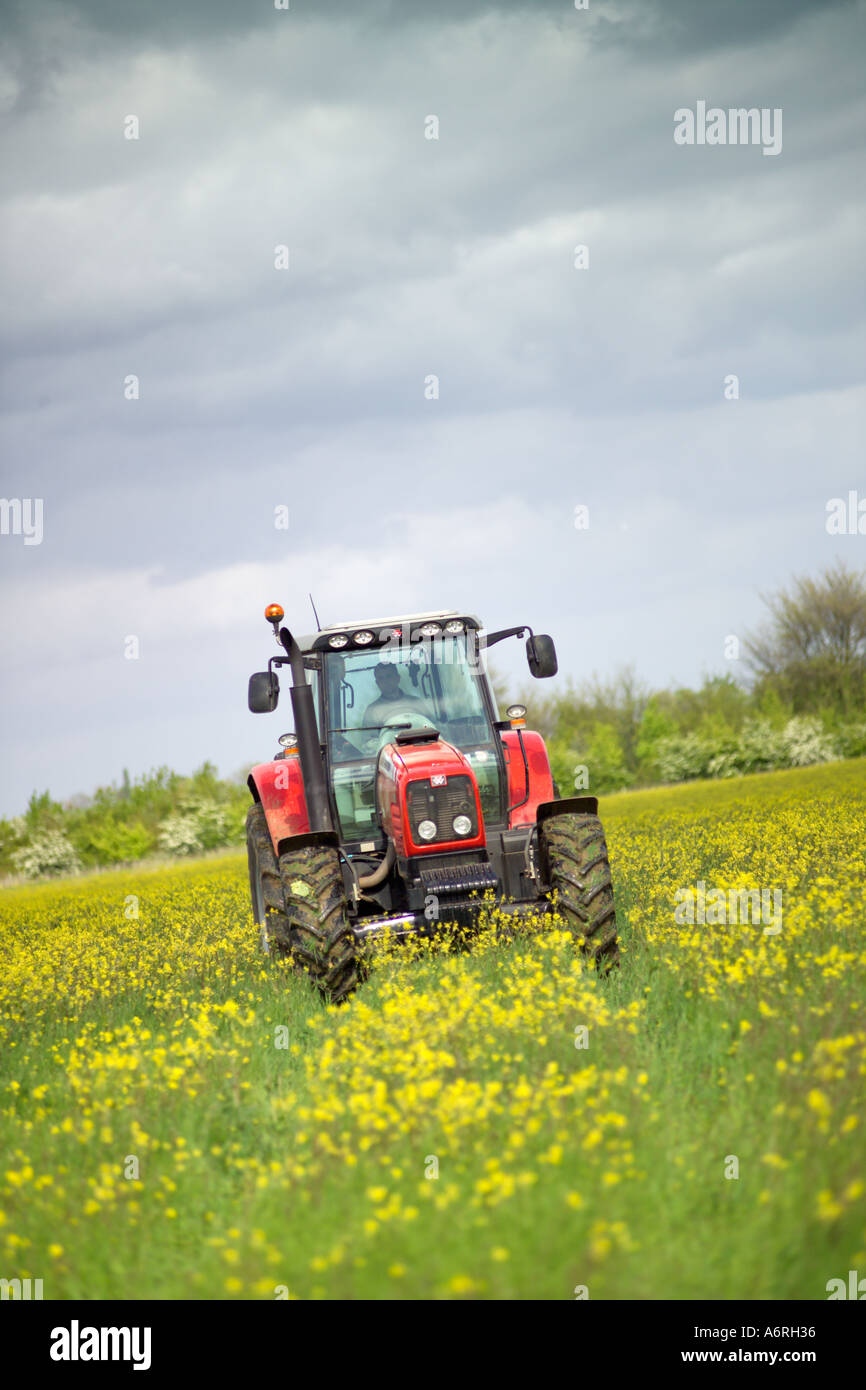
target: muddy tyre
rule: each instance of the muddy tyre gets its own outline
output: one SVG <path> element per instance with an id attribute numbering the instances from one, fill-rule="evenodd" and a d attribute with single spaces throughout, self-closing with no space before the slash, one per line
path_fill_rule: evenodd
<path id="1" fill-rule="evenodd" d="M 284 913 L 283 895 L 278 866 L 264 812 L 260 804 L 255 803 L 249 808 L 246 819 L 246 829 L 250 893 L 254 919 L 260 927 L 262 947 L 266 953 L 272 952 L 269 937 L 270 923 Z"/>
<path id="2" fill-rule="evenodd" d="M 262 806 L 254 804 L 247 815 L 247 837 L 251 895 L 254 918 L 260 924 L 263 948 L 270 954 L 281 955 L 308 974 L 325 998 L 334 1003 L 345 1001 L 365 976 L 347 914 L 342 873 L 337 851 L 330 846 L 305 846 L 276 857 Z"/>
<path id="3" fill-rule="evenodd" d="M 548 870 L 551 895 L 556 894 L 556 909 L 583 950 L 603 973 L 620 964 L 613 892 L 607 846 L 601 821 L 596 814 L 571 813 L 548 818 L 540 829 Z"/>

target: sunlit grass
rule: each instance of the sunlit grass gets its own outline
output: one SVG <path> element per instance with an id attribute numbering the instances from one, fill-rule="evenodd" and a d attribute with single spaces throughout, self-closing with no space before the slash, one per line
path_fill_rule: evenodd
<path id="1" fill-rule="evenodd" d="M 370 980 L 345 1009 L 325 1008 L 302 980 L 263 959 L 248 909 L 245 861 L 241 857 L 6 891 L 0 897 L 2 1081 L 0 1085 L 0 1276 L 44 1278 L 45 1297 L 102 1297 L 569 1298 L 584 1284 L 592 1298 L 826 1298 L 826 1281 L 866 1264 L 862 1104 L 866 1066 L 863 911 L 866 870 L 866 765 L 862 762 L 611 797 L 603 806 L 617 889 L 624 964 L 612 979 L 598 980 L 554 922 L 502 946 L 493 919 L 470 953 L 396 948 L 376 955 Z M 782 889 L 785 915 L 777 936 L 757 926 L 685 926 L 674 922 L 675 892 L 697 883 Z"/>

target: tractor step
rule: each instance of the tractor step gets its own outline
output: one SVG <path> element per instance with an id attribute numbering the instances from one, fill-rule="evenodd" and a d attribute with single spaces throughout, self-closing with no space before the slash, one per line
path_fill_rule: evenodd
<path id="1" fill-rule="evenodd" d="M 482 891 L 498 888 L 499 880 L 493 866 L 483 861 L 445 867 L 424 866 L 420 868 L 420 881 L 425 892 L 432 892 L 436 894 L 464 892 L 473 890 Z"/>

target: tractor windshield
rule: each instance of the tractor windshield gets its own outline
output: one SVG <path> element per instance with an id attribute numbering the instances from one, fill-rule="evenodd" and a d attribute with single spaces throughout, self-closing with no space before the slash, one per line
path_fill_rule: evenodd
<path id="1" fill-rule="evenodd" d="M 461 750 L 470 760 L 478 783 L 485 820 L 498 823 L 503 817 L 503 794 L 500 752 L 484 696 L 483 676 L 479 676 L 467 656 L 465 636 L 438 638 L 377 652 L 324 653 L 325 720 L 332 775 L 343 836 L 347 841 L 379 834 L 375 813 L 374 782 L 376 761 L 381 748 L 393 739 L 398 727 L 432 725 L 445 740 Z"/>

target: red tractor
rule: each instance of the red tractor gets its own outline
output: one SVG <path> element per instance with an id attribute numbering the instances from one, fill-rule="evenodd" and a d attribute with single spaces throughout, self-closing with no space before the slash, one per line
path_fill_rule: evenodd
<path id="1" fill-rule="evenodd" d="M 554 641 L 523 626 L 485 634 L 475 617 L 451 611 L 328 627 L 298 641 L 282 626 L 283 608 L 273 604 L 265 610 L 282 653 L 250 678 L 248 704 L 254 714 L 274 711 L 280 694 L 276 668 L 290 668 L 294 732 L 281 735 L 279 754 L 251 769 L 247 837 L 252 905 L 266 951 L 285 954 L 307 971 L 327 999 L 344 1000 L 365 976 L 365 943 L 379 935 L 432 934 L 450 925 L 471 929 L 489 892 L 502 913 L 517 918 L 555 911 L 596 966 L 605 971 L 618 962 L 615 912 L 606 844 L 595 797 L 558 798 L 542 736 L 525 728 L 525 708 L 515 704 L 501 721 L 486 675 L 485 651 L 503 638 L 525 636 L 530 673 L 539 679 L 558 672 Z"/>

